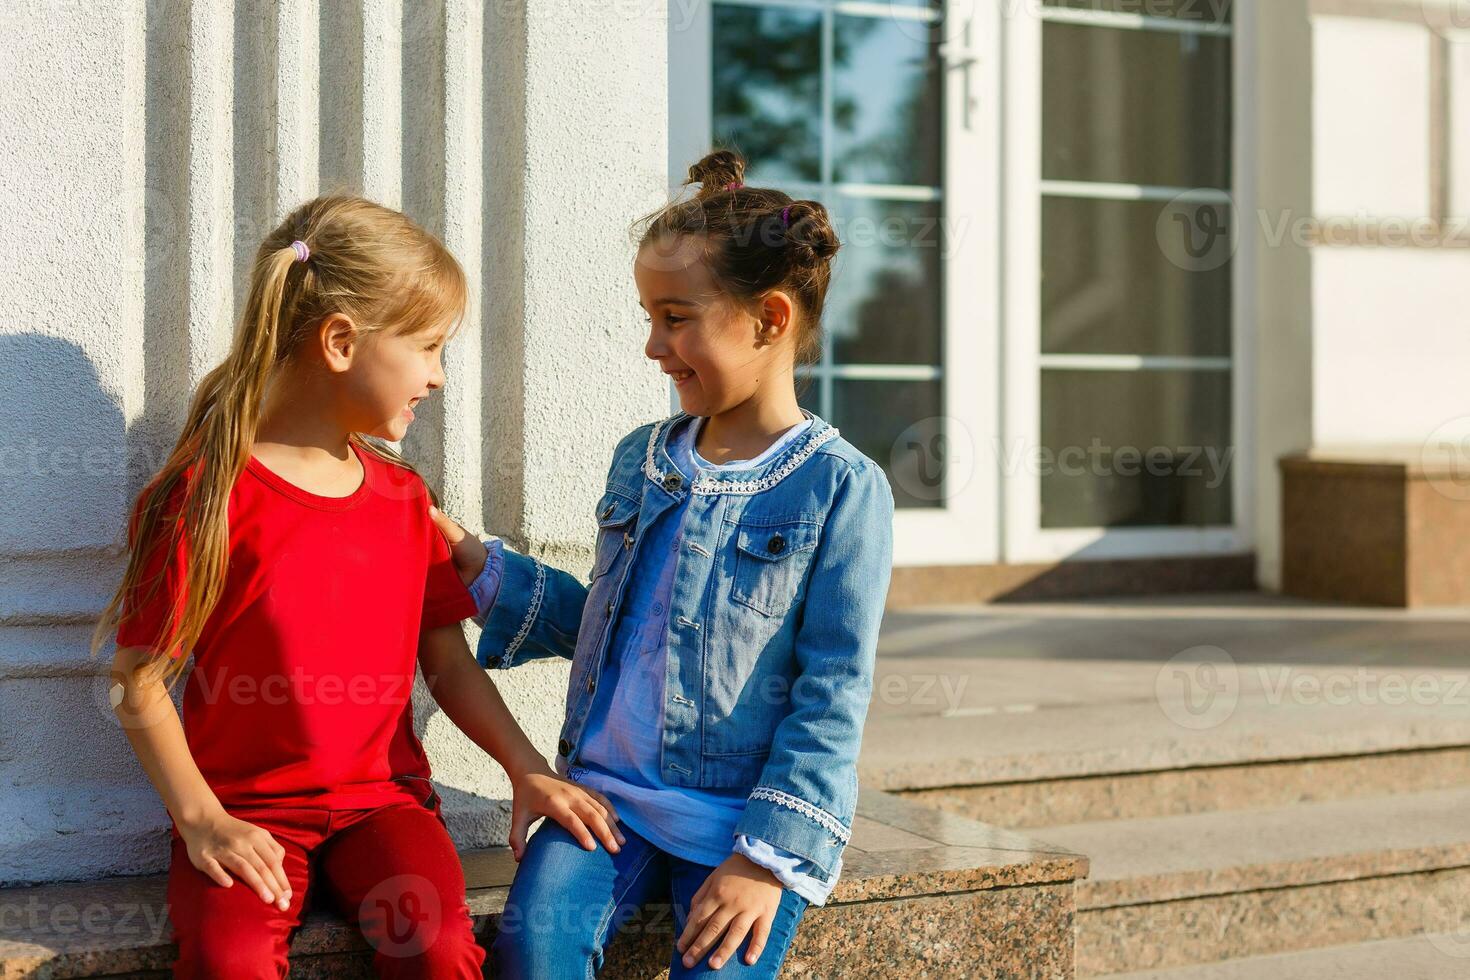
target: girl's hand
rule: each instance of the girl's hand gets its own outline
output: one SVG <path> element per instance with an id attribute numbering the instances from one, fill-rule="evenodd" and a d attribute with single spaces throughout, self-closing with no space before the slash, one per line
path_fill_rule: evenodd
<path id="1" fill-rule="evenodd" d="M 742 855 L 733 854 L 713 871 L 693 897 L 686 926 L 676 943 L 686 969 L 692 969 L 718 941 L 719 945 L 709 959 L 710 968 L 718 970 L 733 956 L 748 933 L 751 938 L 744 960 L 747 965 L 755 965 L 763 951 L 781 900 L 783 888 L 771 873 Z"/>
<path id="2" fill-rule="evenodd" d="M 483 543 L 478 537 L 468 534 L 464 528 L 431 504 L 429 513 L 450 546 L 452 558 L 464 585 L 468 588 L 475 580 L 484 568 L 488 553 Z"/>
<path id="3" fill-rule="evenodd" d="M 177 823 L 178 829 L 187 846 L 188 855 L 193 866 L 223 887 L 233 886 L 232 873 L 244 881 L 268 904 L 274 904 L 283 912 L 290 907 L 291 887 L 283 866 L 285 849 L 263 828 L 235 818 L 221 811 L 196 823 Z"/>
<path id="4" fill-rule="evenodd" d="M 538 817 L 546 816 L 561 824 L 586 850 L 595 850 L 597 839 L 612 853 L 617 853 L 626 840 L 616 826 L 619 818 L 611 802 L 600 793 L 583 787 L 560 776 L 548 768 L 538 772 L 529 772 L 513 782 L 513 811 L 509 841 L 515 860 L 519 863 L 524 853 L 529 825 Z"/>

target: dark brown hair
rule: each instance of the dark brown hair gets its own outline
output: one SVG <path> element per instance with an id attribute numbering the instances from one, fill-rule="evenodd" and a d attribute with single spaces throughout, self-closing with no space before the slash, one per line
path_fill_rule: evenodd
<path id="1" fill-rule="evenodd" d="M 741 303 L 751 304 L 771 289 L 789 291 L 801 311 L 802 328 L 796 339 L 796 363 L 808 363 L 820 360 L 822 312 L 831 278 L 831 263 L 840 246 L 824 205 L 814 200 L 796 200 L 780 190 L 744 186 L 745 160 L 735 151 L 724 149 L 712 152 L 690 167 L 685 185 L 701 185 L 694 197 L 673 202 L 641 220 L 640 248 L 667 237 L 699 236 L 704 241 L 704 262 L 718 286 Z"/>

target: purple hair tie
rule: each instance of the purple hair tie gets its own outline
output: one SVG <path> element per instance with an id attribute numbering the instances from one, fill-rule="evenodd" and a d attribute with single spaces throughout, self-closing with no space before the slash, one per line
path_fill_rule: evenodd
<path id="1" fill-rule="evenodd" d="M 306 243 L 300 240 L 296 240 L 291 243 L 291 247 L 296 255 L 296 260 L 300 262 L 306 262 L 310 255 L 310 250 Z"/>
<path id="2" fill-rule="evenodd" d="M 782 209 L 781 215 L 783 226 L 789 226 L 789 213 L 791 209 L 791 206 L 787 206 Z"/>
<path id="3" fill-rule="evenodd" d="M 727 191 L 738 189 L 744 186 L 742 182 L 738 181 L 734 181 L 726 184 L 724 189 Z"/>

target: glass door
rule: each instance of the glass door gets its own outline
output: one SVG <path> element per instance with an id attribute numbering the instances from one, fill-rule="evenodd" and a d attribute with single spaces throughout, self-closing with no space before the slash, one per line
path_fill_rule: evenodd
<path id="1" fill-rule="evenodd" d="M 1009 126 L 1005 132 L 1008 216 L 1007 322 L 1006 553 L 1009 562 L 1233 551 L 1246 548 L 1241 507 L 1245 460 L 1236 450 L 1242 380 L 1236 355 L 1233 63 L 1232 3 L 1192 0 L 1152 3 L 1146 16 L 1130 0 L 1047 0 L 1014 6 L 1007 24 Z"/>
<path id="2" fill-rule="evenodd" d="M 825 318 L 825 341 L 820 362 L 800 371 L 801 404 L 839 427 L 846 438 L 887 470 L 896 501 L 895 560 L 902 565 L 998 561 L 998 480 L 992 449 L 999 436 L 996 92 L 998 13 L 985 25 L 966 12 L 954 17 L 939 2 L 840 2 L 836 0 L 715 0 L 670 9 L 670 172 L 677 185 L 691 163 L 714 145 L 737 148 L 751 164 L 746 180 L 826 204 L 842 243 Z"/>

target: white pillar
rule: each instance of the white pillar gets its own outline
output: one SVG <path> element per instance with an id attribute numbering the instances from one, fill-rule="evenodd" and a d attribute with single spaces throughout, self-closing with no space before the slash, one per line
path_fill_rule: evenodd
<path id="1" fill-rule="evenodd" d="M 1312 311 L 1312 261 L 1308 250 L 1288 236 L 1277 242 L 1270 233 L 1283 220 L 1313 215 L 1312 47 L 1308 0 L 1259 0 L 1237 6 L 1244 61 L 1240 74 L 1244 88 L 1239 119 L 1255 122 L 1251 130 L 1241 126 L 1242 158 L 1251 168 L 1241 175 L 1246 186 L 1239 220 L 1245 223 L 1241 254 L 1254 291 L 1246 292 L 1246 302 L 1254 317 L 1251 359 L 1255 375 L 1253 432 L 1241 434 L 1255 447 L 1253 507 L 1259 584 L 1268 591 L 1281 588 L 1281 479 L 1277 461 L 1285 454 L 1310 448 L 1313 430 Z"/>

